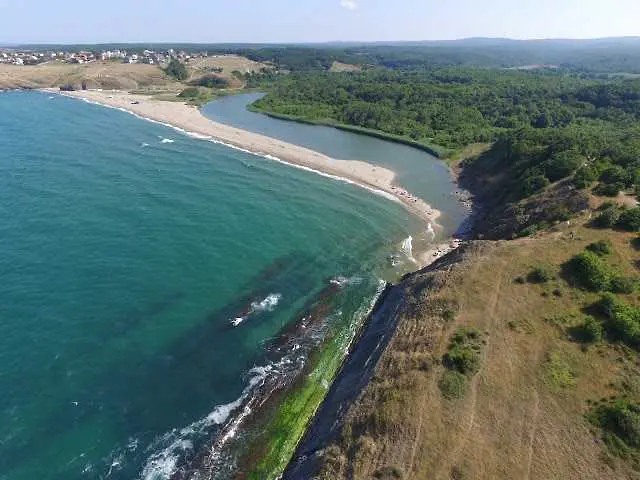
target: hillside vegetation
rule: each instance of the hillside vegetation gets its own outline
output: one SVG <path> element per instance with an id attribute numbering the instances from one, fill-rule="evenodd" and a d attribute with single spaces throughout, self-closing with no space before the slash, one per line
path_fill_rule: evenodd
<path id="1" fill-rule="evenodd" d="M 638 277 L 637 235 L 592 227 L 587 214 L 569 226 L 562 224 L 540 236 L 512 241 L 482 242 L 465 247 L 462 263 L 435 273 L 419 273 L 404 282 L 407 297 L 397 332 L 384 355 L 372 382 L 347 414 L 340 438 L 322 452 L 322 479 L 460 479 L 485 478 L 590 479 L 639 478 L 640 391 L 636 337 L 640 322 L 635 282 Z M 621 293 L 611 282 L 593 287 L 582 282 L 599 273 L 573 270 L 586 251 L 611 278 L 630 278 L 633 286 Z"/>

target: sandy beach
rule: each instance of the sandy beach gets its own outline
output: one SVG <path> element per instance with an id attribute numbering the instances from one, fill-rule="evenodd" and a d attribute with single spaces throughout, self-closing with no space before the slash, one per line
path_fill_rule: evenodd
<path id="1" fill-rule="evenodd" d="M 93 90 L 66 92 L 62 93 L 54 89 L 44 89 L 48 92 L 82 99 L 110 107 L 126 110 L 139 116 L 169 125 L 197 135 L 260 155 L 274 158 L 292 165 L 313 170 L 319 173 L 341 178 L 402 203 L 409 211 L 435 226 L 440 212 L 410 193 L 400 185 L 394 184 L 394 171 L 361 161 L 336 159 L 306 148 L 216 122 L 204 117 L 197 108 L 184 103 L 158 100 L 148 96 L 132 94 L 121 91 Z"/>

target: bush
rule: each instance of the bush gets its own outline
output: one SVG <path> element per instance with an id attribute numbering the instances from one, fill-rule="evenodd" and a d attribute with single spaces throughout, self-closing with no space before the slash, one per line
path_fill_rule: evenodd
<path id="1" fill-rule="evenodd" d="M 640 207 L 636 207 L 630 209 L 624 210 L 620 215 L 616 225 L 620 228 L 627 231 L 637 232 L 640 231 Z"/>
<path id="2" fill-rule="evenodd" d="M 605 327 L 627 344 L 634 347 L 637 346 L 640 335 L 640 310 L 636 307 L 629 305 L 619 300 L 613 295 L 609 293 L 603 296 L 597 306 L 600 311 L 606 318 Z"/>
<path id="3" fill-rule="evenodd" d="M 208 75 L 201 78 L 196 82 L 199 86 L 211 88 L 226 88 L 229 86 L 228 82 L 224 78 L 213 75 Z"/>
<path id="4" fill-rule="evenodd" d="M 603 209 L 601 212 L 593 221 L 593 225 L 599 228 L 610 228 L 616 225 L 620 217 L 620 213 L 617 207 L 613 206 Z"/>
<path id="5" fill-rule="evenodd" d="M 542 190 L 547 187 L 550 183 L 549 179 L 543 175 L 537 175 L 528 177 L 524 180 L 523 187 L 523 196 L 527 197 L 532 195 Z"/>
<path id="6" fill-rule="evenodd" d="M 635 292 L 637 283 L 636 279 L 627 277 L 619 276 L 615 276 L 611 281 L 610 290 L 615 293 L 622 294 L 630 294 Z"/>
<path id="7" fill-rule="evenodd" d="M 189 75 L 187 70 L 184 64 L 180 62 L 177 58 L 171 58 L 169 64 L 165 70 L 165 73 L 179 81 L 183 81 L 187 79 Z"/>
<path id="8" fill-rule="evenodd" d="M 480 357 L 479 353 L 480 349 L 481 334 L 477 329 L 469 328 L 459 328 L 453 336 L 450 343 L 449 350 L 443 359 L 445 366 L 451 370 L 455 370 L 464 375 L 474 375 L 480 369 Z"/>
<path id="9" fill-rule="evenodd" d="M 455 346 L 445 356 L 445 364 L 448 368 L 456 370 L 461 373 L 467 375 L 474 375 L 480 369 L 480 358 L 477 352 L 469 346 Z"/>
<path id="10" fill-rule="evenodd" d="M 446 370 L 443 374 L 439 382 L 439 387 L 443 396 L 447 399 L 459 399 L 464 397 L 468 388 L 468 380 L 466 376 L 455 370 Z"/>
<path id="11" fill-rule="evenodd" d="M 585 248 L 590 251 L 600 256 L 609 255 L 612 251 L 612 246 L 610 240 L 600 240 L 600 241 L 592 243 Z"/>
<path id="12" fill-rule="evenodd" d="M 194 87 L 189 87 L 185 89 L 178 95 L 178 97 L 183 98 L 196 98 L 199 96 L 200 92 L 198 88 Z"/>
<path id="13" fill-rule="evenodd" d="M 601 183 L 594 189 L 594 193 L 601 196 L 616 197 L 624 187 L 624 183 L 615 183 L 609 184 L 605 183 Z"/>
<path id="14" fill-rule="evenodd" d="M 584 323 L 578 327 L 577 335 L 579 340 L 585 343 L 595 343 L 601 341 L 603 336 L 603 327 L 601 322 L 590 316 L 585 318 Z"/>
<path id="15" fill-rule="evenodd" d="M 566 265 L 568 273 L 574 283 L 585 289 L 596 292 L 609 290 L 611 279 L 610 272 L 606 266 L 596 254 L 590 251 L 585 251 L 573 257 Z"/>
<path id="16" fill-rule="evenodd" d="M 629 402 L 628 400 L 620 400 L 612 405 L 605 405 L 599 407 L 589 415 L 590 420 L 602 429 L 604 433 L 605 443 L 611 448 L 613 453 L 624 456 L 629 448 L 636 448 L 640 447 L 640 406 Z"/>
<path id="17" fill-rule="evenodd" d="M 628 179 L 628 174 L 626 170 L 622 167 L 618 165 L 614 165 L 604 170 L 600 176 L 600 181 L 606 184 L 620 184 L 625 185 Z"/>
<path id="18" fill-rule="evenodd" d="M 573 174 L 576 169 L 584 162 L 584 158 L 576 151 L 564 151 L 553 155 L 544 165 L 545 176 L 552 182 L 554 182 Z"/>
<path id="19" fill-rule="evenodd" d="M 387 480 L 395 479 L 399 480 L 403 478 L 402 470 L 396 467 L 392 466 L 385 466 L 376 470 L 373 475 L 374 479 Z"/>
<path id="20" fill-rule="evenodd" d="M 528 274 L 527 279 L 530 283 L 538 283 L 536 284 L 546 283 L 553 279 L 554 277 L 553 273 L 546 269 L 542 267 L 537 267 Z"/>
<path id="21" fill-rule="evenodd" d="M 596 172 L 592 169 L 587 167 L 583 167 L 577 171 L 573 178 L 573 183 L 576 188 L 581 189 L 590 187 L 597 178 Z"/>

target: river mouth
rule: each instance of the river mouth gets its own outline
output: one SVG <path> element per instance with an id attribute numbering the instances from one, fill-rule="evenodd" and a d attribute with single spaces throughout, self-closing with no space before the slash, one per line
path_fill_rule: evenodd
<path id="1" fill-rule="evenodd" d="M 447 238 L 454 234 L 469 214 L 468 208 L 461 204 L 455 194 L 459 188 L 445 163 L 430 154 L 412 147 L 329 127 L 299 123 L 275 118 L 248 110 L 247 106 L 266 95 L 261 92 L 228 96 L 211 102 L 202 107 L 201 113 L 212 120 L 314 150 L 336 159 L 359 160 L 390 169 L 396 173 L 396 183 L 400 185 L 442 213 L 437 222 L 443 226 L 441 238 Z"/>

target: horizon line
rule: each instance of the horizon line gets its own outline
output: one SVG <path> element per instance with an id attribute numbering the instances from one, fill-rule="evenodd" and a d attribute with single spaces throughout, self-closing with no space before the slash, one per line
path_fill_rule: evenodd
<path id="1" fill-rule="evenodd" d="M 259 42 L 231 41 L 183 41 L 179 40 L 169 41 L 164 40 L 152 41 L 148 40 L 132 41 L 85 41 L 63 42 L 48 41 L 34 42 L 0 42 L 0 48 L 39 46 L 49 45 L 58 46 L 91 45 L 97 46 L 114 44 L 125 45 L 141 45 L 145 44 L 162 45 L 170 45 L 175 44 L 186 45 L 313 45 L 348 44 L 366 45 L 379 44 L 388 44 L 451 43 L 475 40 L 488 40 L 518 42 L 574 41 L 622 40 L 640 40 L 640 35 L 622 35 L 620 36 L 588 37 L 553 37 L 531 38 L 520 38 L 496 36 L 483 36 L 463 37 L 451 39 L 396 40 L 337 40 L 315 41 L 263 41 Z"/>

